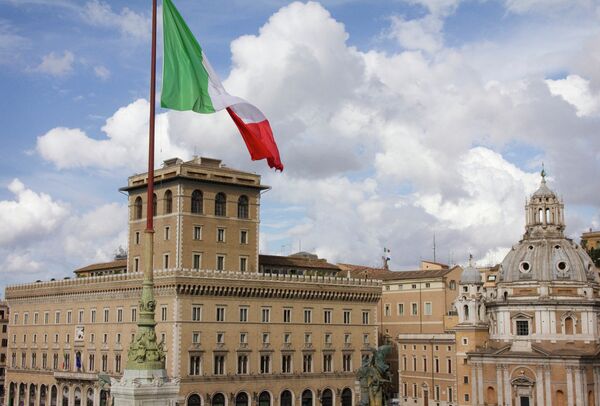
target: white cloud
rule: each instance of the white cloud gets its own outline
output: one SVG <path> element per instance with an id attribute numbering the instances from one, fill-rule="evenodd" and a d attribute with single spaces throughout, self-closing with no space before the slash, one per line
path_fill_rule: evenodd
<path id="1" fill-rule="evenodd" d="M 0 222 L 3 226 L 3 231 L 0 235 L 0 245 L 9 245 L 47 237 L 49 233 L 53 232 L 68 214 L 68 207 L 64 204 L 53 200 L 49 195 L 42 193 L 38 193 L 26 188 L 24 184 L 16 178 L 8 186 L 8 190 L 15 195 L 15 200 L 6 200 L 0 201 Z"/>
<path id="2" fill-rule="evenodd" d="M 106 134 L 107 138 L 98 140 L 90 137 L 81 130 L 61 127 L 54 128 L 38 138 L 37 143 L 37 150 L 43 158 L 54 163 L 59 168 L 95 167 L 105 169 L 126 168 L 130 170 L 139 170 L 144 167 L 147 157 L 148 133 L 148 120 L 149 104 L 146 100 L 138 99 L 127 106 L 120 108 L 114 115 L 107 119 L 102 131 Z M 177 156 L 187 157 L 188 152 L 172 144 L 167 134 L 169 123 L 167 114 L 159 114 L 156 119 L 156 130 L 157 162 L 170 157 Z"/>
<path id="3" fill-rule="evenodd" d="M 594 115 L 600 113 L 600 95 L 592 93 L 589 81 L 577 75 L 573 74 L 563 79 L 555 80 L 546 80 L 551 93 L 554 95 L 559 96 L 572 105 L 577 109 L 577 115 L 580 117 Z"/>
<path id="4" fill-rule="evenodd" d="M 75 61 L 75 57 L 73 53 L 69 51 L 64 51 L 62 56 L 53 52 L 43 56 L 42 61 L 38 66 L 31 70 L 34 71 L 48 74 L 54 76 L 65 76 L 73 71 L 73 65 Z"/>
<path id="5" fill-rule="evenodd" d="M 581 9 L 594 11 L 595 3 L 596 2 L 588 0 L 504 0 L 505 7 L 509 11 L 517 14 L 534 13 L 540 13 L 545 14 Z"/>
<path id="6" fill-rule="evenodd" d="M 429 14 L 423 18 L 408 20 L 400 16 L 391 16 L 392 25 L 390 31 L 389 36 L 397 40 L 403 48 L 411 50 L 422 50 L 429 53 L 433 53 L 441 49 L 443 45 L 443 38 L 442 34 L 443 22 L 441 18 L 433 14 Z"/>
<path id="7" fill-rule="evenodd" d="M 120 13 L 114 12 L 109 4 L 98 0 L 93 0 L 86 3 L 82 10 L 82 14 L 85 21 L 92 25 L 109 28 L 116 28 L 124 35 L 136 39 L 145 39 L 149 38 L 150 32 L 150 21 L 148 17 L 137 13 L 126 7 L 122 9 Z"/>
<path id="8" fill-rule="evenodd" d="M 29 41 L 24 37 L 18 34 L 16 29 L 6 20 L 0 19 L 0 65 L 12 63 L 18 58 L 22 49 L 29 45 Z"/>
<path id="9" fill-rule="evenodd" d="M 110 70 L 104 66 L 98 66 L 94 67 L 94 74 L 99 78 L 103 80 L 107 80 L 110 78 L 111 74 Z"/>

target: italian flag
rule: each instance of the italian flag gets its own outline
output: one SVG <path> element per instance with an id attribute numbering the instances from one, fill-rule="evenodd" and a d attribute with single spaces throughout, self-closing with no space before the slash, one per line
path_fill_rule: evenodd
<path id="1" fill-rule="evenodd" d="M 171 0 L 163 0 L 163 25 L 164 41 L 163 74 L 161 101 L 161 107 L 182 111 L 190 110 L 200 113 L 212 113 L 226 109 L 238 128 L 253 160 L 267 159 L 268 165 L 278 170 L 284 170 L 269 122 L 259 109 L 242 98 L 230 95 L 223 86 L 218 76 L 211 66 L 205 54 Z"/>

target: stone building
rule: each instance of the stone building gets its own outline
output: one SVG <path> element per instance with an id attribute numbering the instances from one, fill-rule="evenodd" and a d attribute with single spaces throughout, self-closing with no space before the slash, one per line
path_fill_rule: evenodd
<path id="1" fill-rule="evenodd" d="M 169 376 L 180 378 L 180 403 L 191 406 L 356 405 L 358 394 L 355 388 L 355 373 L 362 359 L 377 342 L 381 281 L 338 277 L 339 268 L 323 260 L 302 254 L 289 257 L 265 256 L 263 265 L 258 254 L 258 237 L 260 192 L 266 190 L 258 176 L 223 167 L 218 161 L 203 159 L 186 162 L 170 160 L 156 174 L 156 255 L 155 286 L 157 333 L 166 350 L 166 368 Z M 105 264 L 98 264 L 76 270 L 77 278 L 8 286 L 5 297 L 11 306 L 6 400 L 13 405 L 110 405 L 110 377 L 119 378 L 126 364 L 128 347 L 135 334 L 142 275 L 141 248 L 138 235 L 143 229 L 145 176 L 132 176 L 126 189 L 130 194 L 129 257 Z"/>
<path id="2" fill-rule="evenodd" d="M 6 370 L 6 366 L 8 343 L 8 332 L 7 332 L 9 317 L 9 309 L 7 303 L 4 301 L 0 301 L 0 405 L 4 405 L 4 398 L 6 390 L 5 384 Z"/>

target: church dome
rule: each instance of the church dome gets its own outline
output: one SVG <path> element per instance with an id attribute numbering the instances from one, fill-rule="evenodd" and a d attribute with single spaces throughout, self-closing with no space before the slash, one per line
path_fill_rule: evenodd
<path id="1" fill-rule="evenodd" d="M 581 282 L 594 281 L 596 278 L 594 266 L 591 259 L 584 249 L 565 238 L 551 239 L 523 240 L 512 248 L 502 262 L 500 270 L 500 278 L 505 282 L 533 280 L 538 281 L 574 281 Z"/>
<path id="2" fill-rule="evenodd" d="M 564 236 L 564 206 L 553 191 L 546 186 L 545 171 L 541 172 L 542 180 L 539 188 L 531 197 L 526 207 L 526 225 L 523 240 L 513 247 L 504 259 L 499 270 L 500 280 L 507 282 L 532 280 L 537 281 L 575 281 L 579 282 L 596 281 L 597 277 L 594 264 L 585 250 Z"/>
<path id="3" fill-rule="evenodd" d="M 464 269 L 460 279 L 460 284 L 483 284 L 480 272 L 474 267 L 470 264 L 466 267 Z"/>

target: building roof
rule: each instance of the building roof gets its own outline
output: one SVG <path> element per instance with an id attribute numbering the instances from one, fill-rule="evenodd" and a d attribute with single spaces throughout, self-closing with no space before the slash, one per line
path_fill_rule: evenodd
<path id="1" fill-rule="evenodd" d="M 368 278 L 384 280 L 402 280 L 435 278 L 444 276 L 456 268 L 456 267 L 449 269 L 421 270 L 399 271 L 392 271 L 381 268 L 377 268 L 358 265 L 338 263 L 341 270 L 349 272 L 349 276 L 355 278 Z"/>
<path id="2" fill-rule="evenodd" d="M 123 259 L 120 259 L 108 262 L 92 264 L 78 269 L 74 271 L 76 274 L 88 272 L 92 271 L 105 270 L 118 269 L 127 267 L 127 258 Z"/>
<path id="3" fill-rule="evenodd" d="M 339 267 L 333 264 L 329 263 L 324 259 L 313 259 L 306 256 L 293 256 L 259 255 L 259 265 L 264 266 L 271 266 L 290 267 L 304 269 L 310 268 L 313 269 L 326 269 L 340 271 Z"/>

